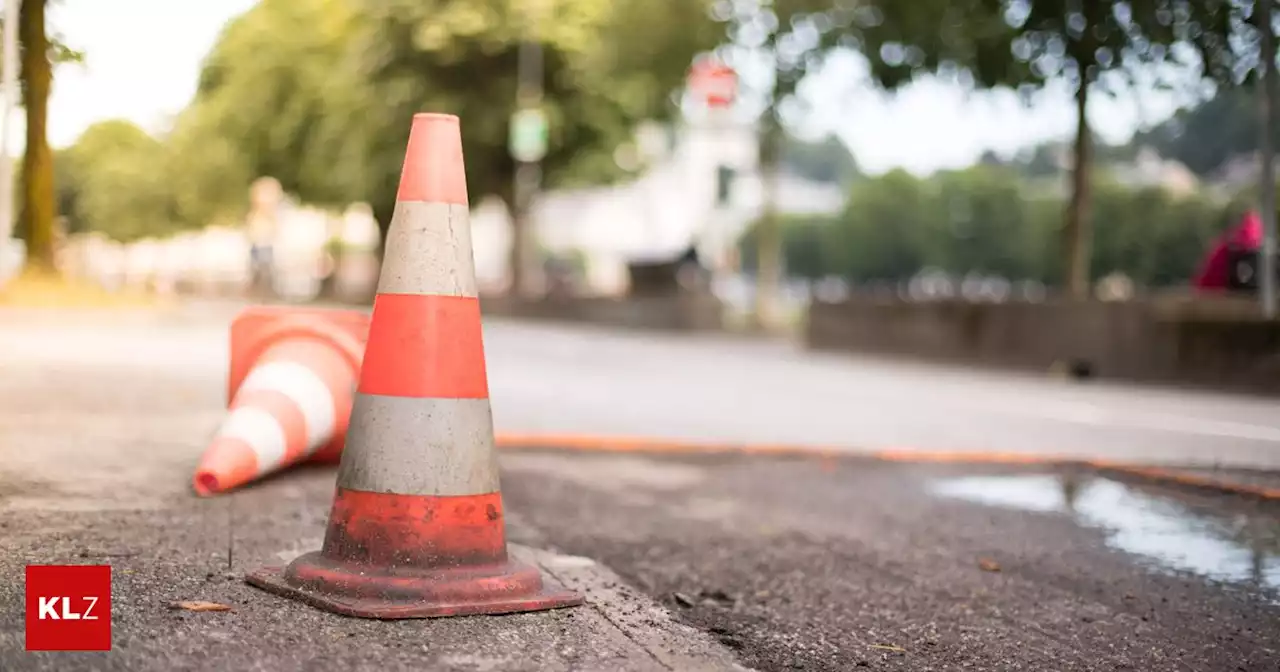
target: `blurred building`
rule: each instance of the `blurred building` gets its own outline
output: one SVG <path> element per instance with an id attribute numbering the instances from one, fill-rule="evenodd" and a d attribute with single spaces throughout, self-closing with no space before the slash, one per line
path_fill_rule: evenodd
<path id="1" fill-rule="evenodd" d="M 547 255 L 581 258 L 587 291 L 599 294 L 617 294 L 626 290 L 628 262 L 674 259 L 693 246 L 701 259 L 716 270 L 733 270 L 737 239 L 762 213 L 763 193 L 755 129 L 749 126 L 688 125 L 674 132 L 650 133 L 638 141 L 650 167 L 633 180 L 615 186 L 545 192 L 536 204 L 532 216 L 535 238 Z M 472 211 L 473 242 L 481 289 L 496 291 L 506 286 L 511 239 L 509 214 L 500 203 L 489 201 L 478 204 Z M 784 214 L 823 214 L 839 212 L 846 197 L 841 185 L 817 182 L 784 172 L 777 177 L 778 210 Z M 624 147 L 618 162 L 628 160 Z"/>

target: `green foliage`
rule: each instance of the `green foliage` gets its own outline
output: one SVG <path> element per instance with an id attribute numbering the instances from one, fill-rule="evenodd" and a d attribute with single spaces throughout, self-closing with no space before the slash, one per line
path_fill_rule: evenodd
<path id="1" fill-rule="evenodd" d="M 635 121 L 669 114 L 669 93 L 679 86 L 693 54 L 716 43 L 704 1 L 660 0 L 643 4 L 584 0 L 550 0 L 539 5 L 513 0 L 466 2 L 459 0 L 265 0 L 228 27 L 206 61 L 196 102 L 189 111 L 209 142 L 227 141 L 248 176 L 271 175 L 306 201 L 324 203 L 369 200 L 384 226 L 390 215 L 412 114 L 422 111 L 450 112 L 461 116 L 469 185 L 473 199 L 492 194 L 507 196 L 515 171 L 506 146 L 508 120 L 515 107 L 517 50 L 526 35 L 543 45 L 551 147 L 543 165 L 548 185 L 606 181 L 618 172 L 611 157 L 614 146 L 628 138 Z M 545 13 L 528 24 L 521 9 L 538 10 Z"/>
<path id="2" fill-rule="evenodd" d="M 925 268 L 938 268 L 953 274 L 980 273 L 1057 283 L 1062 279 L 1060 256 L 1052 253 L 1062 211 L 1062 201 L 1020 183 L 1010 168 L 978 166 L 966 170 L 942 172 L 924 180 L 900 170 L 854 183 L 846 210 L 837 217 L 786 219 L 782 227 L 787 266 L 792 276 L 810 278 L 837 275 L 856 281 L 904 281 Z M 1102 179 L 1095 181 L 1097 231 L 1091 273 L 1094 279 L 1115 271 L 1126 273 L 1142 286 L 1165 286 L 1186 283 L 1217 233 L 1236 222 L 1240 211 L 1200 196 L 1176 197 L 1158 188 L 1130 189 Z M 741 242 L 744 267 L 754 269 L 755 229 Z"/>
<path id="3" fill-rule="evenodd" d="M 1149 144 L 1162 155 L 1182 162 L 1197 175 L 1208 176 L 1223 166 L 1229 159 L 1257 151 L 1259 131 L 1259 111 L 1256 87 L 1223 88 L 1211 99 L 1193 107 L 1179 112 L 1172 118 L 1147 131 L 1136 135 L 1133 144 Z M 1276 120 L 1275 133 L 1280 130 L 1280 120 Z"/>
<path id="4" fill-rule="evenodd" d="M 491 194 L 509 198 L 515 167 L 507 152 L 507 125 L 515 106 L 517 49 L 526 35 L 543 45 L 547 108 L 551 122 L 550 150 L 542 165 L 547 187 L 606 182 L 621 175 L 612 154 L 640 120 L 668 118 L 674 110 L 670 94 L 680 87 L 694 54 L 716 45 L 721 29 L 708 15 L 709 0 L 651 0 L 645 3 L 615 3 L 604 0 L 427 0 L 264 0 L 228 24 L 204 62 L 195 99 L 179 116 L 153 169 L 167 176 L 173 192 L 170 227 L 198 227 L 244 212 L 250 182 L 260 176 L 276 177 L 285 189 L 308 203 L 338 205 L 360 200 L 370 202 L 384 227 L 389 223 L 412 115 L 426 110 L 460 115 L 472 201 Z M 135 235 L 83 209 L 76 214 L 94 221 L 79 226 Z M 89 179 L 90 166 L 105 166 L 107 162 L 88 159 L 73 175 Z M 94 190 L 87 184 L 68 184 L 63 196 Z M 545 12 L 528 25 L 524 9 Z M 149 216 L 134 221 L 159 221 Z"/>
<path id="5" fill-rule="evenodd" d="M 172 230 L 174 221 L 169 175 L 157 169 L 164 164 L 166 150 L 163 144 L 129 122 L 114 120 L 95 124 L 87 129 L 74 146 L 60 152 L 56 160 L 59 176 L 58 197 L 62 212 L 72 224 L 75 231 L 97 231 L 117 240 L 129 241 Z"/>
<path id="6" fill-rule="evenodd" d="M 547 186 L 609 181 L 621 174 L 611 158 L 615 146 L 629 139 L 636 121 L 669 117 L 674 111 L 669 95 L 681 85 L 694 54 L 715 45 L 718 35 L 703 0 L 654 0 L 644 3 L 620 3 L 603 0 L 546 0 L 538 4 L 516 0 L 461 1 L 369 0 L 361 5 L 354 51 L 365 89 L 354 112 L 362 128 L 368 170 L 362 188 L 384 220 L 393 201 L 411 114 L 426 110 L 456 114 L 461 117 L 469 189 L 473 198 L 493 194 L 509 199 L 515 165 L 507 150 L 508 121 L 514 111 L 519 44 L 526 37 L 541 45 L 545 76 L 544 106 L 550 121 L 550 148 L 541 165 Z"/>
<path id="7" fill-rule="evenodd" d="M 1152 187 L 1134 190 L 1112 183 L 1102 182 L 1095 187 L 1095 253 L 1091 263 L 1093 278 L 1115 271 L 1125 272 L 1143 284 L 1154 286 L 1174 285 L 1187 282 L 1217 234 L 1225 228 L 1224 206 L 1214 201 L 1199 197 L 1174 199 L 1165 191 Z"/>
<path id="8" fill-rule="evenodd" d="M 362 127 L 361 120 L 352 114 L 357 97 L 368 93 L 360 84 L 350 57 L 356 25 L 353 0 L 265 0 L 227 25 L 204 62 L 194 102 L 180 115 L 173 142 L 183 145 L 197 174 L 188 179 L 202 181 L 220 197 L 238 191 L 232 202 L 243 202 L 250 182 L 261 175 L 278 179 L 286 191 L 299 195 L 305 201 L 326 204 L 344 203 L 359 196 L 360 164 L 354 145 Z M 193 203 L 188 207 L 205 214 L 211 204 Z M 220 182 L 216 175 L 221 170 L 231 170 Z M 215 164 L 203 172 L 197 163 Z"/>

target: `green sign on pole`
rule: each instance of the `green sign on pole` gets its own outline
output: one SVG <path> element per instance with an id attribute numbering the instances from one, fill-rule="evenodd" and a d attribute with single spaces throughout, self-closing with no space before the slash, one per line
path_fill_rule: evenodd
<path id="1" fill-rule="evenodd" d="M 540 109 L 535 109 L 518 110 L 511 118 L 510 126 L 509 149 L 512 157 L 521 162 L 535 162 L 540 160 L 546 155 L 548 144 L 548 123 L 545 113 Z"/>

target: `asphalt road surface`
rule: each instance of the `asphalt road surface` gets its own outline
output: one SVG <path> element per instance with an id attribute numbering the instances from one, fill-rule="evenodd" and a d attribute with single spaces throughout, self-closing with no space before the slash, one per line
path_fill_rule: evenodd
<path id="1" fill-rule="evenodd" d="M 787 344 L 718 337 L 682 337 L 589 328 L 489 320 L 485 335 L 495 421 L 499 431 L 627 435 L 689 440 L 814 444 L 854 450 L 899 449 L 1020 452 L 1163 463 L 1280 468 L 1280 418 L 1273 399 L 1172 389 L 1144 388 L 1096 382 L 1073 383 L 1042 377 L 802 352 Z M 199 304 L 165 317 L 115 317 L 111 326 L 74 317 L 61 324 L 0 324 L 0 363 L 41 360 L 49 366 L 132 367 L 136 371 L 178 372 L 216 387 L 225 375 L 227 326 L 235 311 L 222 304 Z"/>
<path id="2" fill-rule="evenodd" d="M 506 498 L 549 543 L 570 553 L 589 554 L 731 648 L 756 670 L 851 670 L 1271 670 L 1280 658 L 1280 517 L 1280 509 L 1213 497 L 1199 497 L 1101 478 L 1088 473 L 1062 474 L 997 468 L 909 465 L 853 460 L 706 458 L 688 459 L 506 453 Z"/>
<path id="3" fill-rule="evenodd" d="M 0 667 L 4 670 L 515 670 L 1027 670 L 1272 670 L 1280 652 L 1280 520 L 1274 505 L 1109 480 L 1094 474 L 888 463 L 859 458 L 665 457 L 506 449 L 501 458 L 513 549 L 589 598 L 584 608 L 514 617 L 383 623 L 340 618 L 256 591 L 239 580 L 243 573 L 319 546 L 332 495 L 333 469 L 300 469 L 225 498 L 198 500 L 189 491 L 190 472 L 222 412 L 227 310 L 209 309 L 160 316 L 120 314 L 109 321 L 70 317 L 22 322 L 0 313 Z M 780 346 L 725 340 L 690 340 L 494 321 L 487 334 L 498 424 L 508 431 L 600 432 L 749 441 L 809 441 L 857 447 L 910 446 L 934 449 L 965 445 L 945 429 L 966 427 L 985 449 L 1045 450 L 1040 442 L 1095 451 L 1107 446 L 1167 460 L 1195 448 L 1255 463 L 1273 458 L 1273 440 L 1146 427 L 1019 416 L 1001 404 L 1089 403 L 1114 413 L 1165 413 L 1244 433 L 1265 430 L 1267 402 L 1198 394 L 1068 386 L 1030 378 L 808 356 Z M 109 562 L 115 571 L 115 650 L 105 654 L 29 654 L 22 651 L 22 565 Z M 233 612 L 192 613 L 169 607 L 177 600 L 209 600 L 233 606 Z"/>

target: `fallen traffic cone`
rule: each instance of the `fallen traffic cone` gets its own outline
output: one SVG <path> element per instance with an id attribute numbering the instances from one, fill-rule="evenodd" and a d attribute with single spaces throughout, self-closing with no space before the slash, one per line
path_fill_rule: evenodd
<path id="1" fill-rule="evenodd" d="M 457 116 L 422 113 L 414 117 L 375 301 L 368 342 L 322 550 L 298 557 L 286 568 L 266 568 L 245 577 L 250 584 L 342 615 L 388 619 L 536 611 L 582 604 L 582 597 L 544 581 L 537 568 L 508 559 L 472 251 L 460 131 Z"/>
<path id="2" fill-rule="evenodd" d="M 343 445 L 370 317 L 360 312 L 272 307 L 254 307 L 242 312 L 231 325 L 231 369 L 228 381 L 228 414 L 200 461 L 192 482 L 197 493 L 206 496 L 238 487 L 270 473 L 302 461 L 338 461 Z"/>

